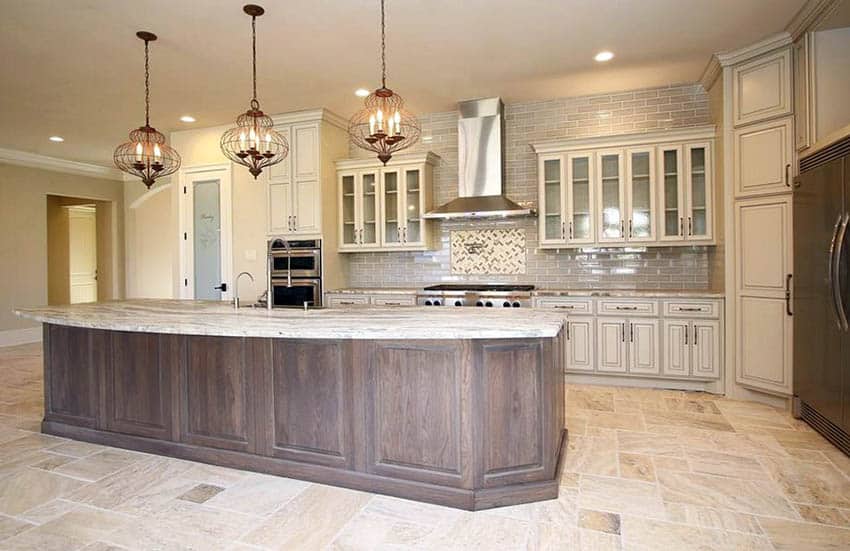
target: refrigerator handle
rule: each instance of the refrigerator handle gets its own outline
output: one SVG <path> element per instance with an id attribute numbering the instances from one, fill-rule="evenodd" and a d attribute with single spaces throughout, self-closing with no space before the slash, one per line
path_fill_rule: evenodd
<path id="1" fill-rule="evenodd" d="M 834 244 L 831 251 L 831 266 L 830 273 L 831 287 L 833 294 L 833 302 L 839 321 L 839 328 L 845 331 L 849 328 L 846 314 L 844 310 L 842 298 L 842 291 L 840 283 L 839 272 L 842 257 L 843 247 L 850 215 L 844 214 L 840 216 L 838 228 L 836 235 L 833 242 Z"/>
<path id="2" fill-rule="evenodd" d="M 791 309 L 791 304 L 792 294 L 791 290 L 792 274 L 786 274 L 785 289 L 786 314 L 793 317 L 793 313 Z"/>

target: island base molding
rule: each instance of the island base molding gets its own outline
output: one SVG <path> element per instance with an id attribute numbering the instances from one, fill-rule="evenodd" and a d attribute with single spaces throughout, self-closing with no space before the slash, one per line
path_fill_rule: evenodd
<path id="1" fill-rule="evenodd" d="M 240 338 L 113 331 L 46 324 L 44 329 L 45 416 L 41 431 L 50 434 L 111 446 L 390 495 L 471 510 L 556 498 L 567 435 L 564 425 L 564 380 L 561 369 L 561 336 L 545 338 L 438 340 L 364 340 Z"/>

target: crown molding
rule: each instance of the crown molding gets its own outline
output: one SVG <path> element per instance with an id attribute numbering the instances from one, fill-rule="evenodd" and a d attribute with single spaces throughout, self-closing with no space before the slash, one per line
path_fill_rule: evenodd
<path id="1" fill-rule="evenodd" d="M 721 66 L 725 67 L 745 61 L 771 51 L 791 44 L 792 38 L 788 32 L 782 31 L 745 47 L 736 50 L 732 50 L 715 54 Z"/>
<path id="2" fill-rule="evenodd" d="M 723 68 L 719 60 L 716 55 L 712 55 L 703 71 L 703 72 L 699 80 L 703 87 L 706 91 L 710 90 L 721 74 Z"/>
<path id="3" fill-rule="evenodd" d="M 436 154 L 430 151 L 424 153 L 393 155 L 392 159 L 386 165 L 389 168 L 402 165 L 419 164 L 436 165 L 440 157 Z M 380 161 L 373 157 L 368 158 L 346 159 L 339 160 L 335 162 L 337 169 L 361 169 L 377 167 L 381 169 L 384 165 Z"/>
<path id="4" fill-rule="evenodd" d="M 124 173 L 115 168 L 69 160 L 16 150 L 0 148 L 0 163 L 4 163 L 34 168 L 111 180 L 122 181 Z"/>
<path id="5" fill-rule="evenodd" d="M 689 127 L 641 133 L 576 138 L 555 140 L 530 144 L 536 154 L 559 153 L 580 150 L 604 148 L 617 148 L 660 144 L 674 142 L 686 142 L 712 139 L 716 138 L 716 128 L 713 124 L 703 126 Z"/>
<path id="6" fill-rule="evenodd" d="M 308 122 L 323 121 L 344 130 L 348 128 L 348 121 L 342 117 L 324 108 L 319 109 L 305 110 L 273 115 L 271 117 L 275 125 L 291 124 Z"/>
<path id="7" fill-rule="evenodd" d="M 814 30 L 830 15 L 840 6 L 842 0 L 808 0 L 801 8 L 788 24 L 785 29 L 794 41 L 806 33 Z"/>

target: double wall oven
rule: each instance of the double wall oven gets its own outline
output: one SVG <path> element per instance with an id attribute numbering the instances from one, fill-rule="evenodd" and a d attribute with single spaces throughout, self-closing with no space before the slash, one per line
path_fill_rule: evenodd
<path id="1" fill-rule="evenodd" d="M 273 307 L 318 307 L 322 305 L 322 259 L 321 240 L 304 240 L 288 241 L 283 238 L 274 238 L 268 244 L 269 296 Z"/>

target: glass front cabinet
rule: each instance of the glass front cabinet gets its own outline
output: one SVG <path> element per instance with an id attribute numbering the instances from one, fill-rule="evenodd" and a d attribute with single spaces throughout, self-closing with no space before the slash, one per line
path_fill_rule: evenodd
<path id="1" fill-rule="evenodd" d="M 340 252 L 407 250 L 426 250 L 433 244 L 423 214 L 431 208 L 432 201 L 431 192 L 434 165 L 438 157 L 430 153 L 426 155 L 395 156 L 385 167 L 375 160 L 346 160 L 337 162 L 340 225 L 339 248 Z"/>
<path id="2" fill-rule="evenodd" d="M 713 222 L 712 149 L 715 127 L 696 128 L 605 138 L 586 138 L 532 145 L 538 154 L 540 247 L 547 248 L 595 246 L 662 246 L 690 244 L 714 245 Z"/>

